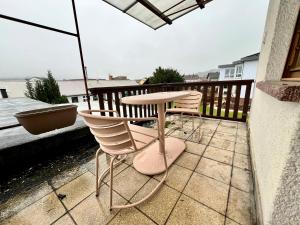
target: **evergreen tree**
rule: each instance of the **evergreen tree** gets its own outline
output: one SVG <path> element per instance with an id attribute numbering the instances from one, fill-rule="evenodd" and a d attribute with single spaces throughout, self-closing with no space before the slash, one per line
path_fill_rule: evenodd
<path id="1" fill-rule="evenodd" d="M 25 96 L 34 99 L 52 104 L 68 103 L 68 100 L 66 96 L 62 96 L 60 92 L 58 84 L 54 78 L 51 72 L 52 71 L 48 71 L 47 76 L 47 78 L 42 81 L 39 80 L 35 82 L 35 86 L 33 87 L 29 80 L 26 80 L 26 85 L 27 91 L 25 92 Z"/>
<path id="2" fill-rule="evenodd" d="M 151 76 L 149 79 L 150 84 L 167 83 L 173 83 L 184 82 L 184 77 L 176 70 L 169 68 L 166 69 L 159 67 L 154 71 L 152 78 Z"/>
<path id="3" fill-rule="evenodd" d="M 34 99 L 35 98 L 34 93 L 34 89 L 29 79 L 26 79 L 26 87 L 27 91 L 25 91 L 25 95 L 26 97 Z"/>

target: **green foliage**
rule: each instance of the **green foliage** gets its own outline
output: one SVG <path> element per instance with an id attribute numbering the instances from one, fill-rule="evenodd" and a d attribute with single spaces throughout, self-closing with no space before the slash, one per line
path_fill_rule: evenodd
<path id="1" fill-rule="evenodd" d="M 27 91 L 25 91 L 25 95 L 26 97 L 31 98 L 33 99 L 34 97 L 34 89 L 30 81 L 28 80 L 30 79 L 26 79 L 26 87 Z"/>
<path id="2" fill-rule="evenodd" d="M 163 69 L 165 68 L 158 67 L 154 72 L 152 77 L 149 78 L 149 82 L 150 84 L 167 83 L 173 83 L 184 82 L 184 77 L 176 70 L 169 68 Z"/>
<path id="3" fill-rule="evenodd" d="M 25 96 L 34 99 L 52 104 L 55 104 L 68 103 L 68 100 L 66 96 L 62 96 L 60 92 L 58 84 L 54 78 L 51 72 L 52 71 L 48 71 L 47 78 L 42 81 L 39 80 L 35 82 L 34 88 L 28 79 L 27 81 L 26 79 L 26 89 Z"/>

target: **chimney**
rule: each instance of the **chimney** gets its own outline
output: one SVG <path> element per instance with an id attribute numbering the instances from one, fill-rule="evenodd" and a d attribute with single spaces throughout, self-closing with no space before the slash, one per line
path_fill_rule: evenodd
<path id="1" fill-rule="evenodd" d="M 108 80 L 113 80 L 113 76 L 111 75 L 109 75 L 108 78 Z"/>

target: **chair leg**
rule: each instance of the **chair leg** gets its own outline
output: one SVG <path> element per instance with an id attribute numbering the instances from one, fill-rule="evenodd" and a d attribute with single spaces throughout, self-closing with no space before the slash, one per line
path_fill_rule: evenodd
<path id="1" fill-rule="evenodd" d="M 109 167 L 103 171 L 101 175 L 100 176 L 99 178 L 99 159 L 98 159 L 100 154 L 98 152 L 102 151 L 99 149 L 96 154 L 96 196 L 99 196 L 99 192 L 101 183 L 104 178 L 110 170 L 110 167 Z M 121 164 L 123 162 L 124 162 L 127 157 L 127 155 L 124 156 L 124 157 L 119 160 L 114 164 L 113 165 L 114 168 Z"/>
<path id="2" fill-rule="evenodd" d="M 99 187 L 100 183 L 98 182 L 99 170 L 99 156 L 101 149 L 99 148 L 96 153 L 96 172 L 95 170 L 96 174 L 96 196 L 100 195 L 99 194 Z"/>
<path id="3" fill-rule="evenodd" d="M 110 167 L 110 188 L 109 186 L 110 190 L 110 196 L 109 207 L 111 211 L 112 209 L 112 203 L 113 187 L 113 171 L 114 165 L 113 163 L 116 157 L 117 156 L 113 156 L 112 160 L 111 158 Z"/>
<path id="4" fill-rule="evenodd" d="M 133 207 L 138 205 L 142 203 L 148 199 L 154 194 L 155 194 L 165 181 L 167 177 L 168 173 L 168 170 L 166 156 L 164 153 L 164 160 L 165 170 L 166 168 L 165 173 L 162 179 L 152 191 L 146 196 L 140 200 L 134 203 L 125 205 L 110 205 L 110 209 L 121 209 Z M 112 182 L 110 188 L 111 187 L 112 189 Z M 110 180 L 112 181 L 112 179 Z"/>

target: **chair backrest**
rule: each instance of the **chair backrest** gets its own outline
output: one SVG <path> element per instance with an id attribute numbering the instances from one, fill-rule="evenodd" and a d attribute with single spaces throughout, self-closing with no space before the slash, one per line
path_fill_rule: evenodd
<path id="1" fill-rule="evenodd" d="M 199 110 L 201 101 L 202 99 L 202 93 L 197 91 L 191 91 L 189 96 L 187 96 L 183 98 L 178 99 L 174 101 L 175 103 L 175 107 L 177 108 L 181 108 L 192 109 Z"/>
<path id="2" fill-rule="evenodd" d="M 96 140 L 100 145 L 103 151 L 117 151 L 131 148 L 136 149 L 136 147 L 130 131 L 128 127 L 127 121 L 125 121 L 119 117 L 113 117 L 97 115 L 90 114 L 91 110 L 86 110 L 78 112 L 84 119 L 86 124 L 90 129 L 91 133 L 94 135 Z"/>

